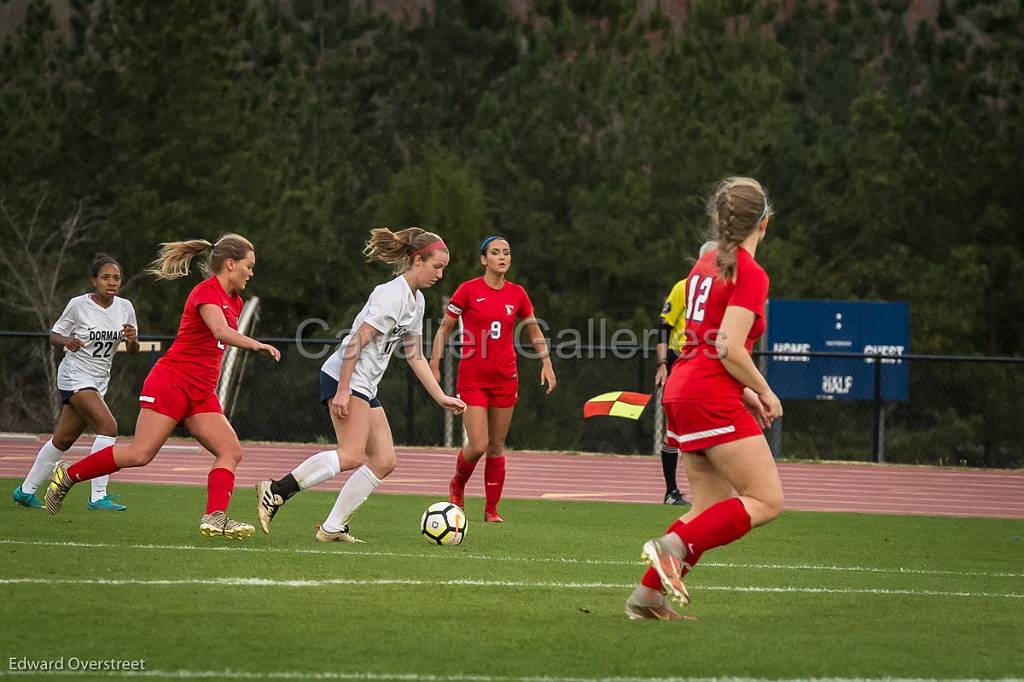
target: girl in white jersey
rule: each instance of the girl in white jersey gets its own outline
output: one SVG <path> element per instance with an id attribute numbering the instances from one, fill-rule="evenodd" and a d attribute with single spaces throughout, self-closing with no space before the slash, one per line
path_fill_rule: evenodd
<path id="1" fill-rule="evenodd" d="M 268 480 L 258 483 L 258 514 L 262 530 L 268 534 L 270 522 L 285 501 L 300 491 L 332 478 L 340 472 L 359 467 L 345 483 L 330 514 L 315 533 L 316 541 L 361 542 L 349 533 L 348 521 L 354 512 L 395 468 L 397 460 L 388 419 L 377 395 L 377 388 L 397 344 L 401 341 L 409 366 L 434 400 L 443 408 L 460 415 L 467 406 L 460 400 L 445 394 L 432 374 L 422 351 L 422 328 L 425 304 L 421 289 L 428 288 L 441 279 L 450 256 L 440 236 L 414 227 L 394 233 L 386 228 L 372 229 L 364 253 L 368 261 L 377 260 L 393 265 L 397 277 L 376 287 L 352 324 L 350 333 L 322 366 L 320 376 L 320 400 L 328 406 L 339 444 L 337 448 L 316 453 L 279 480 Z"/>
<path id="2" fill-rule="evenodd" d="M 41 508 L 44 504 L 34 495 L 38 487 L 49 480 L 53 467 L 88 427 L 96 434 L 91 449 L 91 453 L 113 444 L 117 433 L 117 423 L 104 400 L 109 382 L 112 360 L 121 341 L 125 341 L 127 352 L 134 353 L 139 350 L 136 315 L 131 302 L 116 295 L 122 283 L 122 270 L 116 260 L 104 254 L 98 254 L 91 267 L 93 292 L 72 298 L 50 332 L 50 345 L 66 350 L 58 369 L 57 386 L 63 405 L 53 436 L 42 446 L 25 480 L 13 493 L 13 500 L 24 507 Z M 92 479 L 92 490 L 88 510 L 122 511 L 127 508 L 106 494 L 108 476 Z"/>

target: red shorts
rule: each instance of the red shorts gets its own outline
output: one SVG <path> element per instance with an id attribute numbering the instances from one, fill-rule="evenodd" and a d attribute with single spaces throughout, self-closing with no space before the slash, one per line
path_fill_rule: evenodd
<path id="1" fill-rule="evenodd" d="M 161 368 L 154 366 L 145 380 L 139 400 L 141 408 L 149 409 L 174 419 L 179 422 L 193 415 L 201 413 L 224 413 L 215 393 L 206 389 L 197 388 L 177 375 Z"/>
<path id="2" fill-rule="evenodd" d="M 457 397 L 465 402 L 467 406 L 505 408 L 513 407 L 517 404 L 518 396 L 518 380 L 504 383 L 498 386 L 480 387 L 473 387 L 457 386 Z"/>
<path id="3" fill-rule="evenodd" d="M 762 435 L 762 431 L 755 419 L 748 411 L 741 401 L 716 403 L 698 402 L 676 402 L 664 404 L 667 426 L 665 443 L 684 452 L 693 452 L 714 446 L 752 436 Z"/>

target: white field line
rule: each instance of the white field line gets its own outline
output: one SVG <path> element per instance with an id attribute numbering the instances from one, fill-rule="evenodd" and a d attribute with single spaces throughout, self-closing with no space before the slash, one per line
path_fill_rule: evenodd
<path id="1" fill-rule="evenodd" d="M 846 677 L 795 678 L 703 677 L 650 677 L 518 676 L 469 674 L 438 675 L 426 673 L 277 671 L 259 672 L 228 670 L 211 671 L 180 669 L 175 670 L 119 671 L 0 671 L 0 676 L 33 677 L 37 676 L 56 677 L 83 676 L 188 679 L 320 680 L 344 680 L 376 682 L 387 680 L 396 680 L 400 682 L 942 682 L 934 678 L 868 678 Z M 976 678 L 954 678 L 960 682 L 1012 682 L 1017 678 L 1003 678 L 999 680 L 983 680 Z"/>
<path id="2" fill-rule="evenodd" d="M 32 541 L 13 539 L 0 539 L 0 545 L 42 546 L 75 549 L 119 549 L 173 551 L 200 551 L 343 556 L 414 559 L 468 560 L 579 565 L 642 566 L 642 561 L 583 559 L 568 557 L 520 557 L 493 555 L 476 555 L 438 548 L 437 552 L 421 553 L 409 553 L 349 550 L 287 549 L 242 547 L 229 545 L 211 545 L 207 546 L 187 545 L 92 543 L 66 541 Z M 807 564 L 764 564 L 721 562 L 701 562 L 699 567 L 732 569 L 856 573 L 872 573 L 892 575 L 910 575 L 999 578 L 1024 578 L 1024 573 L 959 571 L 926 569 L 892 568 L 861 566 L 838 566 Z"/>
<path id="3" fill-rule="evenodd" d="M 623 590 L 633 587 L 633 583 L 534 581 L 513 581 L 469 579 L 430 580 L 401 578 L 391 579 L 305 579 L 235 578 L 126 579 L 91 579 L 26 577 L 22 578 L 0 578 L 0 587 L 25 585 L 124 586 L 158 587 L 173 586 L 317 588 L 322 587 L 363 586 L 474 587 L 524 589 L 598 590 Z M 1024 593 L 1008 593 L 919 590 L 879 588 L 851 588 L 702 585 L 700 589 L 709 591 L 739 593 L 809 594 L 850 595 L 911 596 L 915 597 L 1024 599 Z"/>

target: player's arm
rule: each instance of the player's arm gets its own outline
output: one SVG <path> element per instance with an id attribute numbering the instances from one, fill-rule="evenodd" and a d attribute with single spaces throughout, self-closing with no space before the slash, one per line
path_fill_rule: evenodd
<path id="1" fill-rule="evenodd" d="M 81 349 L 84 345 L 80 340 L 72 336 L 65 336 L 56 332 L 51 332 L 49 338 L 50 345 L 57 348 L 66 349 L 72 352 L 76 352 Z"/>
<path id="2" fill-rule="evenodd" d="M 134 335 L 132 340 L 128 340 L 129 331 L 126 329 L 124 330 L 125 340 L 126 352 L 130 354 L 137 354 L 141 348 L 137 335 L 133 327 L 131 333 Z"/>
<path id="3" fill-rule="evenodd" d="M 542 364 L 540 378 L 541 386 L 547 385 L 546 394 L 550 394 L 555 388 L 557 381 L 550 358 L 549 348 L 535 316 L 524 319 L 526 333 L 534 350 L 535 356 L 539 358 Z"/>
<path id="4" fill-rule="evenodd" d="M 755 393 L 763 405 L 768 416 L 773 419 L 782 416 L 782 405 L 755 364 L 744 343 L 755 320 L 755 312 L 740 306 L 731 305 L 726 308 L 715 342 L 715 347 L 723 366 L 735 379 Z"/>
<path id="5" fill-rule="evenodd" d="M 350 383 L 357 362 L 364 348 L 382 332 L 364 321 L 359 328 L 351 333 L 351 339 L 344 349 L 336 394 L 329 404 L 329 411 L 336 417 L 343 419 L 348 416 L 348 408 L 351 395 Z"/>
<path id="6" fill-rule="evenodd" d="M 446 395 L 431 370 L 431 366 L 426 360 L 422 351 L 422 336 L 410 334 L 403 338 L 403 348 L 408 363 L 414 374 L 437 404 L 455 414 L 461 414 L 465 409 L 465 404 L 457 398 Z"/>
<path id="7" fill-rule="evenodd" d="M 663 321 L 658 325 L 659 339 L 656 348 L 657 367 L 655 379 L 655 386 L 659 387 L 664 385 L 667 379 L 668 374 L 667 367 L 667 360 L 668 342 L 672 328 Z"/>
<path id="8" fill-rule="evenodd" d="M 680 318 L 685 314 L 687 280 L 683 279 L 676 283 L 665 300 L 659 319 L 659 341 L 656 346 L 657 367 L 654 386 L 659 387 L 664 385 L 667 379 L 667 360 L 668 344 L 675 327 L 679 322 Z"/>
<path id="9" fill-rule="evenodd" d="M 138 339 L 137 318 L 133 307 L 129 301 L 128 306 L 129 312 L 127 322 L 123 325 L 122 332 L 124 342 L 128 353 L 133 354 L 140 352 L 140 345 Z"/>
<path id="10" fill-rule="evenodd" d="M 244 350 L 250 350 L 271 357 L 276 361 L 280 361 L 280 351 L 275 347 L 260 342 L 236 331 L 229 327 L 223 312 L 219 306 L 212 304 L 200 304 L 199 313 L 204 322 L 218 341 Z"/>
<path id="11" fill-rule="evenodd" d="M 126 351 L 130 354 L 134 354 L 139 352 L 141 347 L 139 342 L 137 329 L 131 323 L 127 323 L 123 325 L 122 331 L 123 339 L 125 343 Z"/>
<path id="12" fill-rule="evenodd" d="M 454 330 L 457 319 L 446 314 L 443 318 L 435 336 L 433 343 L 431 356 L 429 364 L 434 379 L 439 383 L 441 378 L 441 363 L 444 351 Z"/>
<path id="13" fill-rule="evenodd" d="M 49 338 L 49 343 L 56 348 L 66 349 L 71 352 L 76 352 L 84 347 L 85 344 L 73 336 L 74 329 L 78 326 L 74 298 L 67 305 L 62 313 L 60 318 L 54 324 L 51 330 Z"/>

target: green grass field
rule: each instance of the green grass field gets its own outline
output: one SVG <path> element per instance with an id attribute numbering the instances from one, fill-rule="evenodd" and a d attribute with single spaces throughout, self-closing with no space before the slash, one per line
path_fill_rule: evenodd
<path id="1" fill-rule="evenodd" d="M 8 671 L 10 658 L 146 659 L 147 673 L 157 678 L 470 680 L 539 677 L 554 682 L 603 678 L 822 677 L 1008 678 L 1024 676 L 1024 525 L 1020 521 L 791 512 L 731 546 L 711 552 L 687 581 L 697 622 L 629 622 L 622 613 L 623 602 L 640 574 L 639 545 L 666 528 L 674 510 L 656 505 L 510 500 L 502 504 L 507 524 L 482 524 L 482 500 L 470 499 L 468 539 L 459 547 L 430 547 L 418 535 L 419 515 L 432 498 L 374 495 L 355 517 L 352 530 L 368 544 L 331 546 L 313 542 L 313 526 L 327 514 L 335 494 L 310 492 L 293 499 L 275 520 L 274 533 L 248 542 L 211 541 L 197 533 L 204 492 L 197 488 L 118 484 L 130 511 L 120 514 L 85 511 L 85 490 L 75 489 L 59 518 L 14 506 L 8 496 L 18 481 L 4 480 L 0 520 L 0 671 Z M 236 517 L 255 522 L 255 491 L 240 489 L 231 507 Z"/>

